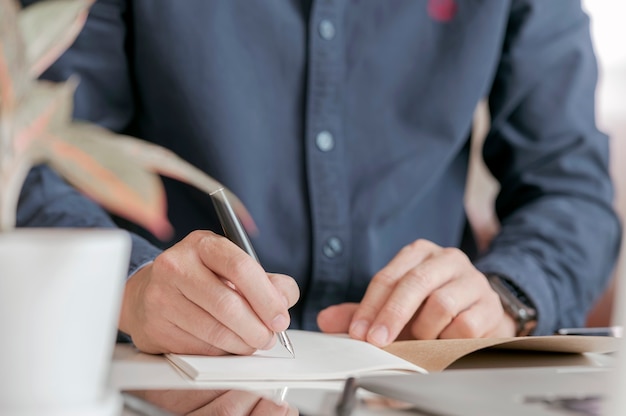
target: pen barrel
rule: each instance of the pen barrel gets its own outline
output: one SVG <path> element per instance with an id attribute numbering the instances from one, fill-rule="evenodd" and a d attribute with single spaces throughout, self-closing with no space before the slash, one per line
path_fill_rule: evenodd
<path id="1" fill-rule="evenodd" d="M 235 212 L 222 188 L 211 194 L 210 195 L 224 233 L 226 237 L 246 252 L 258 262 L 260 263 L 259 259 L 256 254 L 241 222 Z"/>

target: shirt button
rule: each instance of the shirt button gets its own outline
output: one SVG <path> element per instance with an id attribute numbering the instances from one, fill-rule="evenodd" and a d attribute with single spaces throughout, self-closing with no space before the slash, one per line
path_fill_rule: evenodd
<path id="1" fill-rule="evenodd" d="M 342 253 L 343 249 L 342 243 L 340 239 L 336 237 L 329 237 L 323 247 L 323 253 L 329 258 L 333 258 Z"/>
<path id="2" fill-rule="evenodd" d="M 330 132 L 326 131 L 322 131 L 316 135 L 316 144 L 319 149 L 324 152 L 327 152 L 333 149 L 334 145 L 334 138 Z"/>
<path id="3" fill-rule="evenodd" d="M 332 40 L 334 37 L 336 32 L 334 24 L 329 20 L 324 19 L 320 22 L 319 27 L 319 33 L 321 37 L 325 40 Z"/>

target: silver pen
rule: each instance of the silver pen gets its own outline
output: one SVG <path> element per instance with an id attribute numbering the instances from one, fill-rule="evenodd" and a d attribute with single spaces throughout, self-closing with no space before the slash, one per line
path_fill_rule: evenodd
<path id="1" fill-rule="evenodd" d="M 242 225 L 240 221 L 227 198 L 222 187 L 210 194 L 220 222 L 226 237 L 249 254 L 254 259 L 260 263 L 260 262 Z M 294 359 L 295 353 L 292 344 L 285 331 L 281 331 L 276 333 L 280 342 L 289 352 Z"/>

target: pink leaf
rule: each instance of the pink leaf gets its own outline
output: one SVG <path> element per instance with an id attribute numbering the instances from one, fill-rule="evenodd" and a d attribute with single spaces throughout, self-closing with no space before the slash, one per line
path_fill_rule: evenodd
<path id="1" fill-rule="evenodd" d="M 65 83 L 53 83 L 42 81 L 35 82 L 22 98 L 15 114 L 14 148 L 16 156 L 36 145 L 35 141 L 44 137 L 46 133 L 61 128 L 71 121 L 72 100 L 76 85 L 75 80 L 71 79 Z"/>
<path id="2" fill-rule="evenodd" d="M 16 25 L 18 13 L 17 4 L 14 0 L 0 0 L 0 115 L 4 120 L 7 114 L 11 114 L 15 108 L 16 102 L 23 90 L 28 80 L 24 54 L 24 45 Z"/>
<path id="3" fill-rule="evenodd" d="M 138 224 L 152 232 L 157 237 L 165 239 L 171 236 L 172 229 L 166 216 L 166 201 L 163 187 L 158 176 L 144 170 L 124 158 L 117 157 L 118 164 L 104 164 L 89 153 L 59 138 L 51 138 L 46 141 L 49 152 L 48 156 L 50 165 L 78 189 L 93 199 L 109 211 Z M 124 180 L 132 177 L 132 183 Z M 104 144 L 105 151 L 110 149 Z M 122 173 L 119 166 L 123 166 Z"/>

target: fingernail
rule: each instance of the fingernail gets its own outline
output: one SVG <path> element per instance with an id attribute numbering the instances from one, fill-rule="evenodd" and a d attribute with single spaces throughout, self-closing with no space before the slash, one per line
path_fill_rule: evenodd
<path id="1" fill-rule="evenodd" d="M 351 324 L 349 329 L 349 333 L 352 337 L 360 340 L 364 340 L 366 336 L 367 330 L 369 326 L 368 322 L 364 320 L 357 320 Z"/>
<path id="2" fill-rule="evenodd" d="M 289 325 L 289 319 L 284 315 L 280 314 L 275 317 L 272 321 L 271 325 L 273 330 L 276 332 L 282 331 L 286 329 Z"/>
<path id="3" fill-rule="evenodd" d="M 369 341 L 378 346 L 383 346 L 387 345 L 388 341 L 389 333 L 387 328 L 383 325 L 379 325 L 374 328 L 368 333 L 368 341 Z"/>

